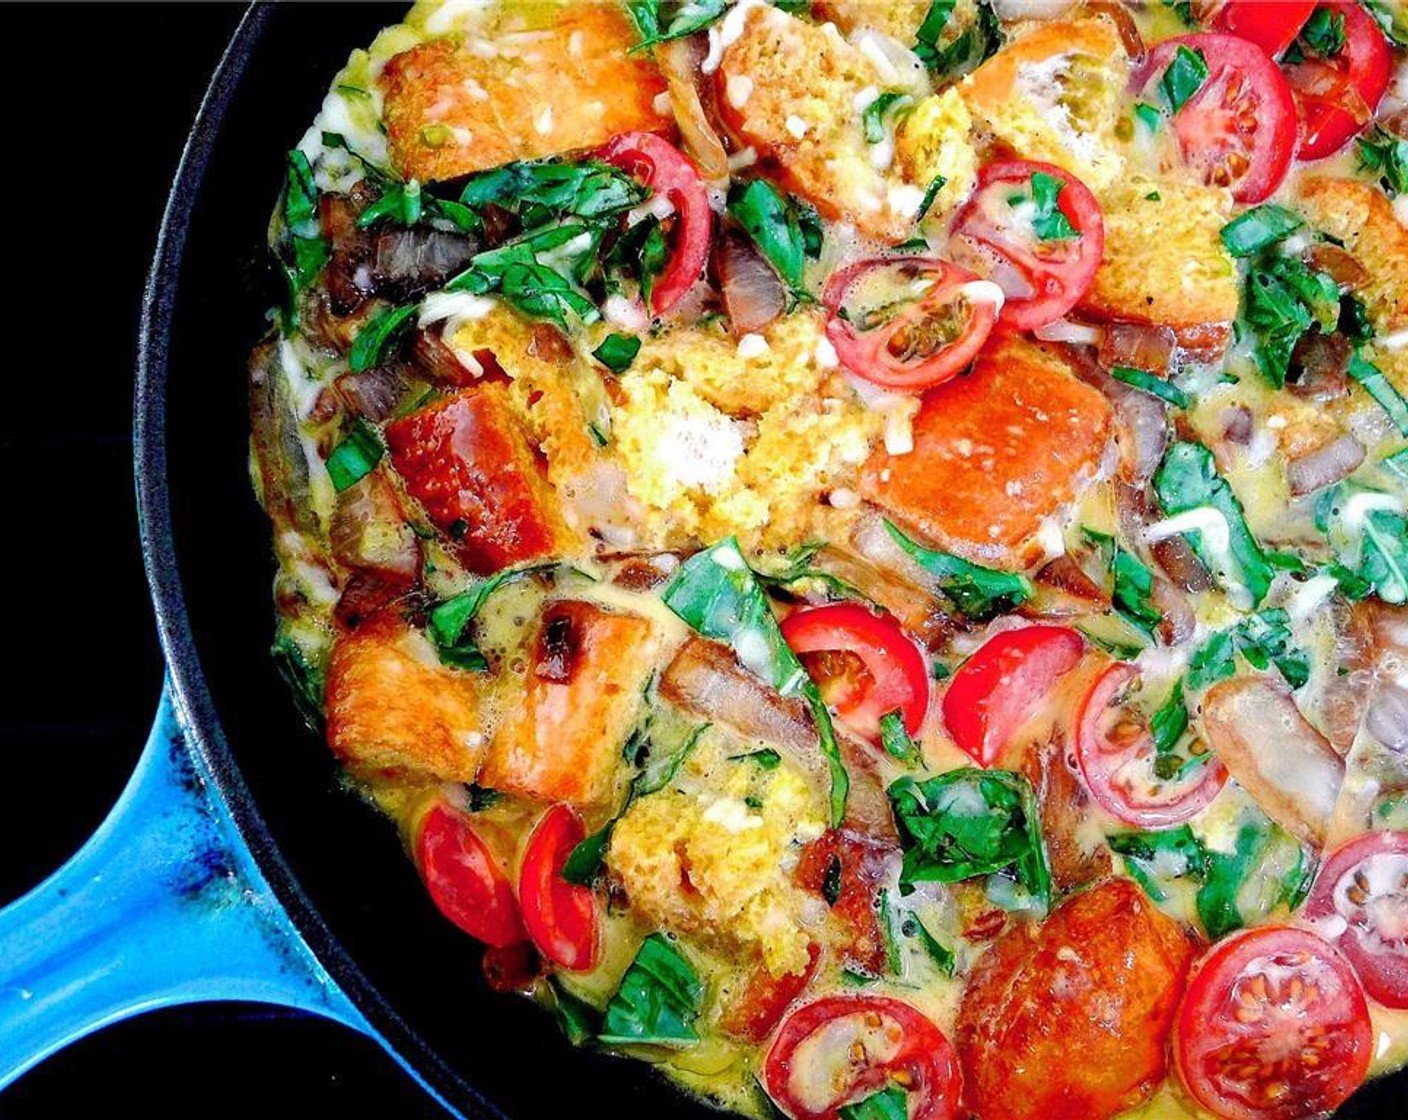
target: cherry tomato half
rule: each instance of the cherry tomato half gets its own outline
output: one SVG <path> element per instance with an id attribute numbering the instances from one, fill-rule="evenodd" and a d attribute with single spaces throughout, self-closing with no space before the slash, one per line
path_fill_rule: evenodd
<path id="1" fill-rule="evenodd" d="M 860 659 L 869 678 L 854 684 L 838 695 L 834 687 L 827 696 L 839 715 L 853 731 L 874 741 L 879 741 L 881 716 L 899 709 L 909 735 L 918 734 L 929 704 L 929 675 L 924 656 L 891 617 L 873 614 L 870 610 L 857 604 L 841 603 L 796 611 L 782 620 L 781 631 L 790 648 L 799 655 L 829 652 L 851 653 Z"/>
<path id="2" fill-rule="evenodd" d="M 1213 30 L 1234 35 L 1254 43 L 1274 59 L 1294 40 L 1316 6 L 1316 0 L 1232 0 L 1221 9 L 1213 23 Z"/>
<path id="3" fill-rule="evenodd" d="M 1116 661 L 1099 675 L 1077 710 L 1074 734 L 1076 760 L 1084 782 L 1097 803 L 1120 820 L 1145 829 L 1166 828 L 1187 821 L 1210 803 L 1225 783 L 1228 774 L 1222 761 L 1208 754 L 1185 775 L 1169 779 L 1158 778 L 1154 769 L 1157 752 L 1146 721 L 1125 704 L 1126 694 L 1140 675 L 1135 666 Z"/>
<path id="4" fill-rule="evenodd" d="M 711 242 L 714 216 L 708 204 L 707 192 L 694 164 L 669 142 L 654 134 L 634 132 L 618 136 L 600 152 L 600 158 L 631 173 L 656 193 L 667 195 L 676 210 L 673 228 L 669 235 L 671 250 L 669 260 L 651 288 L 650 305 L 653 314 L 662 315 L 672 309 L 703 275 Z"/>
<path id="5" fill-rule="evenodd" d="M 595 893 L 588 887 L 567 882 L 562 876 L 562 868 L 571 852 L 585 837 L 584 826 L 575 811 L 566 804 L 557 804 L 540 819 L 527 842 L 519 882 L 519 897 L 528 934 L 544 957 L 572 971 L 589 971 L 599 959 L 601 942 L 600 919 Z"/>
<path id="6" fill-rule="evenodd" d="M 1202 54 L 1209 76 L 1171 119 L 1183 160 L 1209 184 L 1230 187 L 1236 201 L 1258 203 L 1273 193 L 1284 178 L 1295 150 L 1297 129 L 1294 103 L 1288 83 L 1264 50 L 1253 43 L 1232 35 L 1201 33 L 1172 38 L 1159 43 L 1133 77 L 1133 85 L 1145 102 L 1161 107 L 1167 105 L 1159 84 L 1181 46 Z"/>
<path id="7" fill-rule="evenodd" d="M 1379 1003 L 1392 1008 L 1408 1008 L 1408 831 L 1380 831 L 1357 837 L 1336 850 L 1322 866 L 1305 907 L 1304 917 L 1316 922 L 1317 931 L 1327 936 L 1353 965 L 1368 995 Z M 1343 928 L 1334 936 L 1330 935 L 1342 924 Z"/>
<path id="8" fill-rule="evenodd" d="M 432 901 L 449 920 L 472 936 L 488 945 L 501 948 L 525 940 L 525 931 L 509 879 L 486 844 L 473 829 L 469 816 L 441 802 L 427 812 L 416 845 L 416 860 Z"/>
<path id="9" fill-rule="evenodd" d="M 1174 1024 L 1174 1050 L 1180 1081 L 1199 1104 L 1226 1120 L 1291 1120 L 1333 1112 L 1364 1079 L 1372 1053 L 1372 1035 L 1366 1002 L 1350 965 L 1334 947 L 1308 931 L 1283 927 L 1263 927 L 1239 933 L 1218 943 L 1195 967 Z"/>
<path id="10" fill-rule="evenodd" d="M 1006 296 L 1000 321 L 1018 330 L 1032 330 L 1048 324 L 1067 314 L 1087 292 L 1104 253 L 1104 223 L 1099 204 L 1086 186 L 1070 172 L 1050 164 L 1018 160 L 991 164 L 981 170 L 974 193 L 953 221 L 952 254 L 999 284 Z M 1041 238 L 1037 226 L 1060 226 L 1054 215 L 1041 216 L 1038 212 L 1034 175 L 1046 175 L 1061 183 L 1054 205 L 1070 228 L 1067 236 Z"/>
<path id="11" fill-rule="evenodd" d="M 1077 665 L 1084 653 L 1084 641 L 1075 630 L 1053 626 L 1031 626 L 1001 632 L 990 639 L 956 671 L 941 704 L 946 727 L 957 745 L 983 766 L 992 766 L 1016 731 L 1033 715 L 1060 679 Z"/>
<path id="12" fill-rule="evenodd" d="M 1316 6 L 1327 9 L 1344 21 L 1344 46 L 1331 59 L 1310 56 L 1285 68 L 1294 96 L 1300 120 L 1299 158 L 1308 161 L 1332 155 L 1363 129 L 1372 118 L 1391 81 L 1393 62 L 1392 50 L 1375 20 L 1354 0 L 1329 0 Z"/>
<path id="13" fill-rule="evenodd" d="M 974 360 L 996 321 L 1003 294 L 964 269 L 937 258 L 910 256 L 864 260 L 832 275 L 822 295 L 828 313 L 827 334 L 844 366 L 852 373 L 885 388 L 913 391 L 924 390 L 952 379 Z"/>
<path id="14" fill-rule="evenodd" d="M 939 1028 L 914 1008 L 896 999 L 855 995 L 822 998 L 798 1008 L 783 1023 L 763 1062 L 763 1082 L 768 1095 L 794 1120 L 837 1120 L 840 1108 L 895 1083 L 904 1085 L 910 1099 L 909 1120 L 949 1120 L 957 1114 L 958 1076 L 953 1047 Z"/>

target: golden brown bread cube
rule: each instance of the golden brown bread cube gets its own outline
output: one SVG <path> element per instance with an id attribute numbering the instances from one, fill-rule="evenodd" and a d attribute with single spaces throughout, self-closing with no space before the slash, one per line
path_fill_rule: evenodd
<path id="1" fill-rule="evenodd" d="M 1045 553 L 1037 538 L 1045 520 L 1074 500 L 1094 473 L 1105 452 L 1111 431 L 1111 409 L 1102 394 L 1075 378 L 1067 363 L 1053 352 L 1015 335 L 1003 334 L 990 342 L 970 372 L 926 393 L 913 425 L 914 450 L 900 456 L 877 449 L 862 472 L 860 492 L 899 520 L 918 529 L 942 549 L 982 564 L 1010 570 L 1026 569 Z"/>
<path id="2" fill-rule="evenodd" d="M 1354 293 L 1365 305 L 1371 322 L 1379 333 L 1387 334 L 1408 328 L 1408 230 L 1399 222 L 1388 199 L 1372 185 L 1355 180 L 1313 176 L 1302 183 L 1297 204 L 1310 226 L 1339 239 L 1369 275 L 1368 282 Z"/>
<path id="3" fill-rule="evenodd" d="M 523 704 L 500 725 L 489 750 L 480 780 L 486 786 L 549 802 L 565 801 L 582 808 L 605 803 L 614 793 L 622 746 L 637 719 L 647 678 L 655 666 L 658 638 L 655 626 L 643 617 L 618 613 L 580 601 L 556 601 L 547 607 L 540 622 Z"/>
<path id="4" fill-rule="evenodd" d="M 393 56 L 380 78 L 393 165 L 402 176 L 427 181 L 451 179 L 519 159 L 535 159 L 600 146 L 624 131 L 666 131 L 674 118 L 655 109 L 655 96 L 665 90 L 665 81 L 647 54 L 626 54 L 639 38 L 623 7 L 613 3 L 564 4 L 549 27 L 498 35 L 494 38 L 435 39 Z"/>
<path id="5" fill-rule="evenodd" d="M 393 612 L 388 610 L 335 640 L 330 657 L 326 683 L 327 744 L 352 771 L 366 775 L 420 773 L 446 780 L 470 782 L 478 775 L 487 737 L 482 732 L 476 677 L 441 665 L 431 644 Z"/>

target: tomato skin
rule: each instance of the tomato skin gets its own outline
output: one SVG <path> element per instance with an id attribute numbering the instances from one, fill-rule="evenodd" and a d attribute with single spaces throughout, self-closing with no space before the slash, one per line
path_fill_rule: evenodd
<path id="1" fill-rule="evenodd" d="M 1143 99 L 1162 106 L 1162 95 L 1154 88 L 1181 45 L 1204 54 L 1210 74 L 1198 91 L 1181 107 L 1172 122 L 1184 160 L 1209 183 L 1229 186 L 1237 202 L 1258 203 L 1270 196 L 1284 179 L 1296 150 L 1296 113 L 1290 86 L 1265 51 L 1253 43 L 1233 35 L 1200 33 L 1166 39 L 1154 47 L 1133 78 L 1133 89 L 1145 92 Z"/>
<path id="2" fill-rule="evenodd" d="M 910 1097 L 909 1120 L 950 1120 L 957 1114 L 958 1074 L 953 1048 L 941 1030 L 912 1006 L 892 998 L 855 995 L 825 997 L 799 1007 L 783 1022 L 763 1061 L 763 1083 L 768 1095 L 794 1120 L 837 1120 L 841 1106 L 871 1094 L 891 1083 L 893 1074 L 908 1075 L 904 1083 Z M 859 1062 L 849 1046 L 836 1064 L 850 1076 L 843 1084 L 837 1076 L 829 1080 L 835 1095 L 823 1106 L 804 1104 L 794 1090 L 794 1074 L 807 1071 L 795 1069 L 798 1052 L 811 1037 L 826 1029 L 840 1035 L 839 1020 L 855 1019 L 858 1039 L 863 1029 L 885 1032 L 882 1041 L 893 1049 L 884 1060 Z"/>
<path id="3" fill-rule="evenodd" d="M 875 614 L 857 603 L 840 603 L 795 611 L 781 622 L 782 635 L 795 654 L 829 651 L 851 652 L 861 658 L 874 681 L 859 698 L 849 698 L 837 707 L 838 714 L 853 731 L 878 743 L 880 718 L 896 708 L 901 712 L 906 730 L 911 736 L 918 734 L 928 708 L 930 691 L 929 674 L 924 657 L 891 616 Z"/>
<path id="4" fill-rule="evenodd" d="M 1293 1120 L 1333 1112 L 1364 1080 L 1373 1051 L 1373 1036 L 1364 995 L 1348 961 L 1333 946 L 1306 930 L 1266 926 L 1237 933 L 1216 944 L 1195 966 L 1174 1025 L 1174 1051 L 1179 1080 L 1198 1104 L 1225 1120 Z M 1287 1053 L 1292 1040 L 1302 1043 L 1296 1053 Z"/>
<path id="5" fill-rule="evenodd" d="M 1336 153 L 1365 127 L 1387 90 L 1392 76 L 1393 53 L 1377 22 L 1354 0 L 1323 0 L 1319 7 L 1330 7 L 1344 16 L 1345 46 L 1335 59 L 1309 61 L 1289 69 L 1300 124 L 1299 159 L 1316 160 Z M 1363 102 L 1359 117 L 1339 106 L 1348 99 Z M 1330 89 L 1312 92 L 1310 85 L 1328 81 Z"/>
<path id="6" fill-rule="evenodd" d="M 1166 828 L 1188 821 L 1210 803 L 1226 782 L 1227 772 L 1223 763 L 1215 757 L 1202 764 L 1199 780 L 1192 786 L 1165 798 L 1141 797 L 1135 789 L 1118 781 L 1122 772 L 1154 752 L 1153 740 L 1146 733 L 1142 738 L 1122 744 L 1112 743 L 1099 726 L 1122 691 L 1140 675 L 1133 665 L 1115 661 L 1096 678 L 1077 711 L 1073 736 L 1077 764 L 1088 790 L 1100 806 L 1123 822 L 1145 829 Z"/>
<path id="7" fill-rule="evenodd" d="M 1060 319 L 1078 304 L 1090 288 L 1104 252 L 1104 222 L 1100 205 L 1087 186 L 1066 169 L 1038 161 L 1012 160 L 987 165 L 980 172 L 973 194 L 954 219 L 951 237 L 965 260 L 993 262 L 994 256 L 1022 275 L 1030 290 L 1018 292 L 1003 285 L 1006 296 L 999 321 L 1017 330 L 1033 330 Z M 1008 236 L 1009 231 L 998 227 L 987 212 L 991 203 L 988 194 L 1005 195 L 1009 186 L 1028 183 L 1037 171 L 1064 182 L 1055 203 L 1080 236 L 1071 242 L 1039 242 L 1033 238 Z"/>
<path id="8" fill-rule="evenodd" d="M 595 893 L 588 887 L 567 882 L 562 876 L 562 867 L 575 846 L 585 838 L 584 826 L 575 811 L 564 803 L 551 807 L 535 826 L 527 844 L 520 873 L 519 894 L 525 927 L 536 948 L 549 960 L 571 971 L 588 971 L 597 964 L 601 949 L 601 923 Z"/>
<path id="9" fill-rule="evenodd" d="M 1213 23 L 1213 30 L 1237 36 L 1257 45 L 1270 56 L 1275 57 L 1285 50 L 1295 39 L 1315 8 L 1317 0 L 1233 0 L 1221 9 Z"/>
<path id="10" fill-rule="evenodd" d="M 1084 652 L 1084 641 L 1076 631 L 1063 627 L 1040 625 L 1004 631 L 987 640 L 955 673 L 942 702 L 944 722 L 956 744 L 982 766 L 993 766 L 1014 732 L 1035 712 L 1060 678 L 1076 667 Z"/>
<path id="11" fill-rule="evenodd" d="M 1393 1008 L 1408 1008 L 1408 954 L 1373 944 L 1377 933 L 1372 919 L 1377 916 L 1386 924 L 1397 924 L 1393 937 L 1401 947 L 1406 935 L 1402 924 L 1408 917 L 1408 888 L 1399 887 L 1397 893 L 1386 898 L 1380 890 L 1372 891 L 1362 905 L 1354 903 L 1344 891 L 1355 888 L 1354 876 L 1358 873 L 1372 885 L 1381 885 L 1388 871 L 1408 872 L 1408 831 L 1379 831 L 1356 837 L 1328 856 L 1321 867 L 1303 911 L 1304 919 L 1316 923 L 1318 932 L 1328 933 L 1329 924 L 1321 920 L 1336 914 L 1346 922 L 1344 930 L 1330 939 L 1352 964 L 1367 994 L 1379 1004 Z"/>
<path id="12" fill-rule="evenodd" d="M 827 334 L 846 370 L 884 388 L 919 392 L 952 379 L 975 359 L 998 317 L 998 307 L 992 300 L 969 300 L 968 321 L 959 337 L 916 363 L 897 360 L 889 345 L 902 330 L 924 320 L 927 314 L 938 311 L 959 295 L 960 288 L 978 279 L 971 273 L 939 258 L 905 256 L 862 260 L 832 275 L 824 289 L 823 302 L 828 311 Z M 870 271 L 889 268 L 914 269 L 917 276 L 935 275 L 934 284 L 925 295 L 909 304 L 884 325 L 861 333 L 847 320 L 838 314 L 849 291 Z"/>
<path id="13" fill-rule="evenodd" d="M 484 841 L 476 833 L 468 816 L 442 802 L 431 808 L 422 823 L 416 846 L 416 861 L 433 902 L 446 917 L 466 933 L 491 946 L 501 948 L 523 941 L 526 935 L 510 881 Z"/>
<path id="14" fill-rule="evenodd" d="M 650 308 L 654 315 L 662 315 L 673 309 L 704 273 L 712 237 L 714 215 L 708 204 L 708 195 L 697 169 L 689 159 L 669 142 L 652 133 L 635 132 L 619 135 L 599 153 L 601 159 L 634 174 L 657 193 L 666 194 L 677 210 L 670 258 L 661 274 L 655 279 L 650 296 Z"/>

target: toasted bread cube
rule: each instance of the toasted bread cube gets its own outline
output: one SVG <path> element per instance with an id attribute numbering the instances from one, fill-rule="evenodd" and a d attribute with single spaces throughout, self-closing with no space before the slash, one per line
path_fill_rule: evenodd
<path id="1" fill-rule="evenodd" d="M 481 725 L 477 677 L 442 666 L 431 644 L 392 611 L 382 613 L 334 641 L 326 677 L 326 727 L 328 747 L 356 774 L 427 774 L 443 780 L 470 782 L 477 777 L 487 741 Z"/>
<path id="2" fill-rule="evenodd" d="M 1119 177 L 1124 163 L 1114 132 L 1122 114 L 1130 63 L 1119 34 L 1110 20 L 1095 18 L 1082 20 L 1043 22 L 1004 47 L 964 80 L 959 87 L 973 117 L 1019 156 L 1053 163 L 1068 169 L 1096 192 Z"/>
<path id="3" fill-rule="evenodd" d="M 812 7 L 849 34 L 858 30 L 867 29 L 885 34 L 911 48 L 931 6 L 931 0 L 824 0 Z M 948 20 L 948 26 L 967 26 L 976 20 L 976 0 L 958 0 Z"/>
<path id="4" fill-rule="evenodd" d="M 1239 289 L 1235 263 L 1219 234 L 1232 215 L 1232 200 L 1228 191 L 1195 183 L 1134 177 L 1110 189 L 1104 197 L 1105 253 L 1082 307 L 1100 317 L 1163 325 L 1181 336 L 1205 324 L 1228 324 L 1237 317 Z"/>
<path id="5" fill-rule="evenodd" d="M 977 177 L 977 157 L 970 140 L 972 118 L 957 89 L 951 88 L 940 94 L 923 99 L 899 124 L 896 131 L 896 159 L 907 180 L 926 187 L 941 175 L 945 183 L 936 193 L 924 216 L 926 223 L 931 223 L 952 211 L 972 192 Z"/>
<path id="6" fill-rule="evenodd" d="M 564 801 L 582 807 L 599 806 L 612 798 L 622 760 L 621 748 L 638 718 L 644 686 L 655 666 L 660 639 L 655 626 L 643 617 L 611 612 L 587 602 L 557 601 L 544 610 L 527 679 L 527 692 L 520 712 L 501 725 L 489 750 L 481 779 L 486 786 L 550 802 Z"/>
<path id="7" fill-rule="evenodd" d="M 405 177 L 428 181 L 451 179 L 519 159 L 535 159 L 603 145 L 614 136 L 629 131 L 664 131 L 673 119 L 655 108 L 655 97 L 665 90 L 665 81 L 647 54 L 627 55 L 638 37 L 622 5 L 607 3 L 562 4 L 551 24 L 541 29 L 503 33 L 491 38 L 435 39 L 393 56 L 380 77 L 393 166 Z"/>
<path id="8" fill-rule="evenodd" d="M 1106 450 L 1111 430 L 1111 408 L 1101 393 L 1076 379 L 1065 361 L 1044 348 L 1013 335 L 1004 335 L 987 347 L 968 376 L 957 378 L 927 393 L 913 424 L 914 450 L 899 456 L 879 448 L 863 470 L 860 486 L 863 495 L 946 550 L 974 562 L 1010 570 L 1023 570 L 1042 558 L 1044 550 L 1037 538 L 1044 523 L 1074 500 L 1094 474 Z"/>
<path id="9" fill-rule="evenodd" d="M 1381 335 L 1408 329 L 1408 230 L 1399 222 L 1389 201 L 1375 186 L 1355 180 L 1314 176 L 1304 181 L 1297 204 L 1310 226 L 1338 238 L 1369 274 L 1369 282 L 1354 293 L 1365 304 L 1371 323 Z"/>
<path id="10" fill-rule="evenodd" d="M 454 540 L 460 560 L 472 571 L 486 573 L 539 557 L 567 554 L 575 549 L 575 537 L 564 525 L 557 501 L 510 407 L 507 390 L 502 384 L 487 384 L 459 392 L 386 426 L 385 435 L 392 463 L 403 479 L 408 493 L 421 503 L 432 522 Z"/>

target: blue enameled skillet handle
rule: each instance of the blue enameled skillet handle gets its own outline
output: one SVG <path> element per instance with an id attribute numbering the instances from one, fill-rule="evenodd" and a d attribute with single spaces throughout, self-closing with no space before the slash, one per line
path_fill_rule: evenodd
<path id="1" fill-rule="evenodd" d="M 272 892 L 231 819 L 223 799 L 202 773 L 200 760 L 188 750 L 168 688 L 164 689 L 150 736 L 132 777 L 111 813 L 88 842 L 50 878 L 0 912 L 0 1089 L 57 1049 L 97 1029 L 148 1009 L 201 1001 L 249 1001 L 281 1005 L 331 1018 L 385 1043 L 322 967 Z"/>

